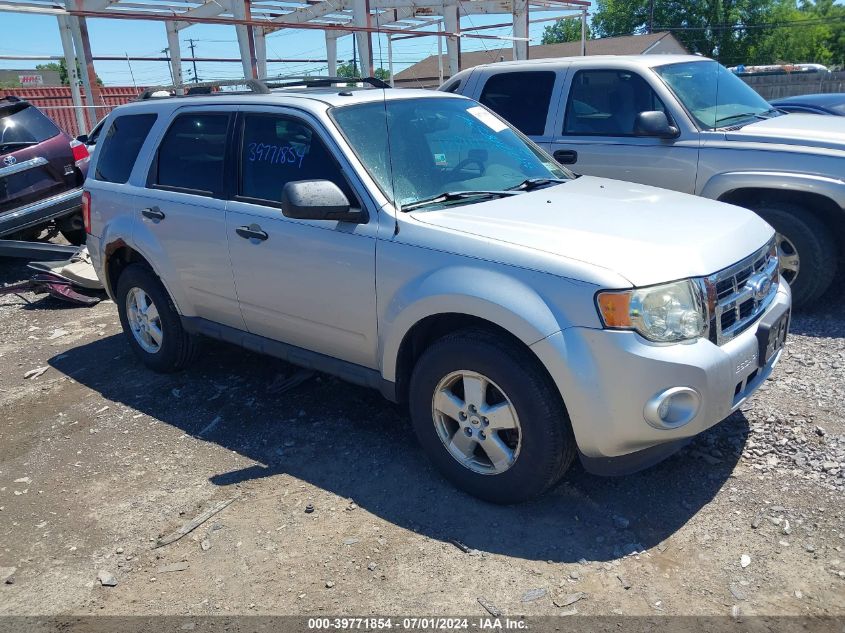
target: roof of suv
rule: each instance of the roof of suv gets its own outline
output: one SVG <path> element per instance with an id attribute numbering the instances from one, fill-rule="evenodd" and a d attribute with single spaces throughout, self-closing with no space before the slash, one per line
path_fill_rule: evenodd
<path id="1" fill-rule="evenodd" d="M 605 61 L 630 65 L 639 65 L 645 67 L 654 67 L 668 64 L 688 62 L 713 61 L 708 58 L 696 55 L 668 54 L 642 54 L 640 55 L 596 55 L 550 58 L 531 60 L 520 60 L 496 62 L 475 66 L 474 69 L 494 67 L 532 67 L 541 65 L 558 63 L 587 64 L 599 61 Z"/>
<path id="2" fill-rule="evenodd" d="M 334 87 L 297 87 L 272 89 L 270 93 L 242 92 L 220 93 L 179 97 L 155 97 L 126 104 L 121 109 L 161 104 L 167 108 L 201 105 L 232 105 L 239 104 L 272 103 L 280 105 L 311 104 L 319 109 L 379 101 L 414 98 L 466 98 L 456 95 L 429 90 L 396 88 L 387 89 Z"/>

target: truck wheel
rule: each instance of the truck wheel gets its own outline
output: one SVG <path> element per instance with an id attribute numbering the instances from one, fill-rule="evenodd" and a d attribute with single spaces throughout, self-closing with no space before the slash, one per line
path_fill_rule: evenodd
<path id="1" fill-rule="evenodd" d="M 134 354 L 148 367 L 159 372 L 172 372 L 186 367 L 196 356 L 198 349 L 197 339 L 183 330 L 179 316 L 164 287 L 152 271 L 140 264 L 134 264 L 127 267 L 117 279 L 116 298 L 121 324 Z"/>
<path id="2" fill-rule="evenodd" d="M 487 501 L 504 504 L 521 502 L 541 494 L 560 480 L 575 456 L 576 444 L 564 405 L 556 388 L 536 358 L 517 344 L 480 330 L 465 330 L 439 339 L 421 355 L 413 371 L 410 388 L 410 411 L 417 438 L 436 467 L 458 488 Z"/>
<path id="3" fill-rule="evenodd" d="M 817 300 L 828 288 L 834 279 L 837 265 L 837 251 L 829 229 L 821 222 L 800 206 L 785 202 L 768 202 L 753 210 L 776 229 L 781 276 L 791 285 L 794 307 L 806 306 Z"/>

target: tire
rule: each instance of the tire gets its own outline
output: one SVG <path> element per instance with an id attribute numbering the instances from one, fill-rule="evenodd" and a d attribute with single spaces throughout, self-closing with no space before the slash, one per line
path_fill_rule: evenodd
<path id="1" fill-rule="evenodd" d="M 196 337 L 189 334 L 183 329 L 179 316 L 169 296 L 157 276 L 148 267 L 138 264 L 132 264 L 121 272 L 116 285 L 116 298 L 121 324 L 130 346 L 135 354 L 146 366 L 155 371 L 165 373 L 173 372 L 184 368 L 192 362 L 198 353 L 198 342 Z M 130 297 L 136 309 L 139 302 L 146 305 L 146 331 L 149 333 L 158 329 L 159 334 L 146 337 L 140 332 L 136 334 L 131 323 L 144 323 L 145 319 L 132 314 L 128 301 Z M 151 307 L 158 314 L 156 318 Z"/>
<path id="2" fill-rule="evenodd" d="M 410 412 L 416 436 L 430 459 L 445 477 L 457 487 L 486 501 L 501 504 L 518 503 L 540 495 L 559 481 L 575 457 L 576 445 L 567 413 L 558 391 L 536 357 L 516 343 L 486 331 L 470 329 L 443 337 L 430 346 L 417 361 L 412 374 L 410 388 Z M 489 431 L 511 417 L 495 414 L 489 405 L 510 405 L 509 411 L 514 411 L 518 430 Z M 487 406 L 472 408 L 470 402 L 479 400 L 467 395 L 467 388 L 478 394 L 478 376 L 488 379 L 490 384 L 480 402 L 487 401 Z M 490 455 L 502 456 L 501 446 L 508 448 L 513 460 L 505 467 L 503 458 L 496 465 Z M 476 446 L 454 456 L 447 443 L 465 448 L 474 442 Z M 452 409 L 453 417 L 443 414 L 437 407 L 446 409 L 458 403 L 464 406 Z M 444 387 L 456 400 L 438 395 Z M 457 418 L 461 415 L 467 416 L 463 423 Z M 467 429 L 474 434 L 465 439 Z"/>
<path id="3" fill-rule="evenodd" d="M 820 221 L 801 206 L 786 202 L 772 202 L 763 203 L 753 210 L 771 225 L 778 232 L 778 252 L 781 259 L 781 273 L 785 280 L 789 282 L 792 292 L 793 304 L 796 308 L 810 305 L 818 299 L 830 286 L 836 274 L 837 262 L 837 249 L 830 230 Z M 797 261 L 797 270 L 791 270 L 795 265 Z"/>

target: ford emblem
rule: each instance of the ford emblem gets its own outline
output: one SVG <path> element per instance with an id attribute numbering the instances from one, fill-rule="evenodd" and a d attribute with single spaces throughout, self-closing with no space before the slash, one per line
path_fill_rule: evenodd
<path id="1" fill-rule="evenodd" d="M 746 283 L 746 286 L 751 292 L 755 301 L 760 302 L 764 300 L 768 295 L 772 287 L 772 282 L 770 277 L 764 273 L 756 273 L 749 278 Z"/>

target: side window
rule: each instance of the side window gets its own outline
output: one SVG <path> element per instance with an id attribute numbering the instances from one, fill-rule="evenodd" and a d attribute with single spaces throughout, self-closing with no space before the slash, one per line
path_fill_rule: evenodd
<path id="1" fill-rule="evenodd" d="M 224 161 L 226 149 L 227 133 L 230 115 L 223 113 L 191 113 L 178 116 L 171 124 L 159 146 L 153 176 L 152 183 L 163 188 L 171 188 L 206 195 L 221 196 L 224 180 Z"/>
<path id="2" fill-rule="evenodd" d="M 445 86 L 440 91 L 451 93 L 456 93 L 461 85 L 461 80 L 456 80 Z"/>
<path id="3" fill-rule="evenodd" d="M 497 113 L 526 135 L 543 135 L 556 76 L 554 72 L 543 71 L 541 72 L 516 72 L 495 74 L 488 79 L 478 101 Z"/>
<path id="4" fill-rule="evenodd" d="M 275 115 L 255 114 L 245 114 L 244 119 L 241 151 L 239 189 L 238 193 L 241 197 L 279 204 L 284 186 L 289 182 L 308 180 L 328 180 L 336 184 L 346 195 L 353 207 L 359 206 L 353 193 L 333 156 L 319 137 L 308 125 L 292 119 Z"/>
<path id="5" fill-rule="evenodd" d="M 563 134 L 580 135 L 633 136 L 636 115 L 641 112 L 658 110 L 663 111 L 669 116 L 663 104 L 645 80 L 639 75 L 630 71 L 604 70 L 583 70 L 577 72 L 573 77 L 566 109 Z"/>
<path id="6" fill-rule="evenodd" d="M 114 119 L 105 135 L 100 134 L 101 138 L 101 145 L 94 175 L 96 180 L 118 183 L 126 183 L 142 146 L 158 115 L 150 113 L 144 114 L 119 116 Z"/>

